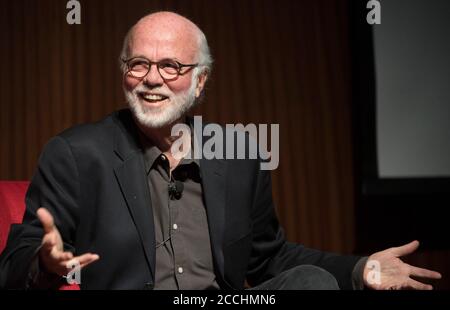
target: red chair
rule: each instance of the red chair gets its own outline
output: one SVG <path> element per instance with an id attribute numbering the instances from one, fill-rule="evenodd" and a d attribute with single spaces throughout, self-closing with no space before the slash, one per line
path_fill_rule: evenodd
<path id="1" fill-rule="evenodd" d="M 11 223 L 12 224 L 21 222 L 25 211 L 25 195 L 29 185 L 29 181 L 0 181 L 0 254 L 6 245 Z M 79 290 L 79 285 L 64 285 L 59 288 L 61 290 Z"/>

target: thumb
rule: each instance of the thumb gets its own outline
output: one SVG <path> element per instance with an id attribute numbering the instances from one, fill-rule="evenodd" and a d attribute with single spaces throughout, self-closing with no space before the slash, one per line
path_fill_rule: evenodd
<path id="1" fill-rule="evenodd" d="M 49 211 L 44 208 L 39 208 L 37 211 L 37 215 L 43 227 L 45 233 L 47 233 L 52 232 L 55 227 L 54 225 L 54 221 L 53 217 L 50 213 Z"/>
<path id="2" fill-rule="evenodd" d="M 402 246 L 396 247 L 391 248 L 392 253 L 397 257 L 399 257 L 407 255 L 413 253 L 419 246 L 419 241 L 415 240 L 411 242 Z"/>

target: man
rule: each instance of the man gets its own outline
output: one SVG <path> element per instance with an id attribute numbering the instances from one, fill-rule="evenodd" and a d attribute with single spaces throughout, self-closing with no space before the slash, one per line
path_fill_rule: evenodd
<path id="1" fill-rule="evenodd" d="M 192 124 L 186 114 L 201 97 L 212 63 L 205 36 L 197 26 L 183 17 L 171 12 L 159 12 L 144 17 L 130 31 L 125 40 L 122 54 L 123 86 L 130 109 L 117 112 L 100 122 L 70 129 L 53 138 L 45 147 L 26 197 L 26 209 L 23 224 L 12 226 L 8 244 L 0 260 L 0 286 L 9 288 L 58 287 L 74 261 L 82 266 L 81 288 L 87 289 L 242 289 L 246 280 L 255 289 L 346 289 L 367 287 L 377 289 L 432 288 L 409 277 L 440 278 L 438 273 L 404 264 L 398 257 L 413 252 L 418 246 L 417 242 L 373 254 L 369 259 L 325 253 L 287 242 L 277 221 L 272 200 L 270 173 L 260 169 L 261 160 L 191 159 L 174 155 L 171 148 L 177 137 L 170 135 L 175 124 Z M 194 135 L 181 135 L 194 149 L 203 146 L 194 144 Z"/>

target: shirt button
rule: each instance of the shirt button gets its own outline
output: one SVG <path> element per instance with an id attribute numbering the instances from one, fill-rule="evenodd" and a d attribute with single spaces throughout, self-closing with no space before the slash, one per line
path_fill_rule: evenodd
<path id="1" fill-rule="evenodd" d="M 182 267 L 178 267 L 178 273 L 182 274 L 183 272 L 184 271 Z"/>
<path id="2" fill-rule="evenodd" d="M 167 159 L 165 155 L 162 154 L 161 157 L 162 160 L 165 161 L 167 160 L 165 159 Z"/>
<path id="3" fill-rule="evenodd" d="M 173 229 L 176 230 L 178 229 L 178 225 L 177 224 L 173 224 Z"/>

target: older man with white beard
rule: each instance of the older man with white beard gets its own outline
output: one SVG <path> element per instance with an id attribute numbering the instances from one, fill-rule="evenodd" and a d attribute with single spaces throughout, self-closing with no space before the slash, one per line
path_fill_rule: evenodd
<path id="1" fill-rule="evenodd" d="M 0 288 L 57 288 L 73 262 L 79 263 L 82 269 L 80 286 L 85 289 L 242 289 L 246 280 L 255 289 L 347 289 L 367 287 L 377 289 L 399 289 L 404 288 L 427 289 L 432 287 L 409 277 L 440 278 L 439 273 L 407 265 L 398 258 L 414 251 L 419 246 L 417 242 L 375 253 L 369 259 L 322 252 L 287 242 L 276 217 L 272 200 L 270 172 L 260 170 L 261 159 L 224 160 L 176 158 L 170 151 L 175 138 L 171 136 L 172 126 L 191 121 L 185 116 L 202 94 L 212 62 L 205 36 L 197 26 L 182 16 L 169 12 L 158 12 L 142 18 L 127 34 L 121 56 L 124 90 L 130 108 L 114 113 L 98 123 L 79 126 L 67 130 L 49 141 L 44 150 L 27 194 L 25 216 L 22 224 L 12 226 L 8 244 L 0 259 Z"/>

